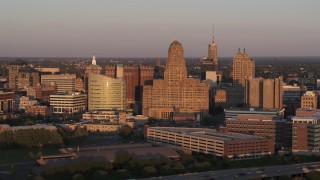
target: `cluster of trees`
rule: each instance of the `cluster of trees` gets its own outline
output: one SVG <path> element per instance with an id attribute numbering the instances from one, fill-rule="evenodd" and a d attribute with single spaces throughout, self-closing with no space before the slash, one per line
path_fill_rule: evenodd
<path id="1" fill-rule="evenodd" d="M 87 137 L 89 135 L 88 131 L 84 128 L 77 127 L 73 130 L 66 129 L 61 127 L 62 126 L 58 126 L 57 129 L 58 133 L 62 136 L 63 139 L 65 144 L 68 144 L 73 143 L 80 140 L 80 141 Z"/>
<path id="2" fill-rule="evenodd" d="M 185 172 L 185 165 L 180 162 L 174 162 L 167 158 L 163 157 L 152 158 L 146 159 L 142 159 L 132 156 L 128 152 L 124 151 L 118 151 L 116 155 L 114 162 L 112 163 L 102 157 L 94 158 L 83 158 L 75 160 L 71 160 L 70 162 L 63 165 L 49 166 L 45 167 L 43 177 L 47 179 L 106 179 L 106 177 L 117 179 L 126 179 L 130 177 L 135 177 L 139 178 L 146 177 L 150 177 L 160 175 L 165 175 L 183 173 Z"/>
<path id="3" fill-rule="evenodd" d="M 50 145 L 51 146 L 59 146 L 63 144 L 63 142 L 62 138 L 58 132 L 48 130 L 44 129 L 22 129 L 24 130 L 8 131 L 7 131 L 0 133 L 0 149 L 3 149 L 16 146 L 17 147 L 34 147 Z"/>
<path id="4" fill-rule="evenodd" d="M 119 134 L 122 138 L 127 139 L 131 136 L 132 136 L 134 132 L 133 133 L 133 128 L 129 127 L 131 126 L 126 125 L 124 126 L 122 126 L 119 130 Z"/>
<path id="5" fill-rule="evenodd" d="M 49 166 L 44 169 L 44 178 L 47 179 L 101 179 L 107 177 L 117 179 L 126 179 L 131 177 L 140 178 L 171 175 L 189 172 L 194 172 L 212 170 L 213 164 L 215 168 L 217 164 L 223 168 L 229 167 L 229 161 L 222 160 L 222 161 L 215 158 L 200 156 L 202 155 L 182 155 L 181 160 L 179 161 L 173 161 L 165 157 L 156 157 L 147 159 L 143 159 L 133 156 L 125 151 L 117 151 L 114 162 L 110 163 L 107 159 L 102 158 L 80 159 L 72 161 L 67 164 L 60 166 Z"/>

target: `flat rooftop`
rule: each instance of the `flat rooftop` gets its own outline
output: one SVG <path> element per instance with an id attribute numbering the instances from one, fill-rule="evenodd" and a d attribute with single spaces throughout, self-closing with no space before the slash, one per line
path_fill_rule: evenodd
<path id="1" fill-rule="evenodd" d="M 166 127 L 148 127 L 151 129 L 158 130 L 170 133 L 183 134 L 181 135 L 189 136 L 197 138 L 202 138 L 216 140 L 227 142 L 245 141 L 254 140 L 260 140 L 265 139 L 267 138 L 250 135 L 237 133 L 229 132 L 221 132 L 213 129 L 205 128 L 186 128 Z"/>

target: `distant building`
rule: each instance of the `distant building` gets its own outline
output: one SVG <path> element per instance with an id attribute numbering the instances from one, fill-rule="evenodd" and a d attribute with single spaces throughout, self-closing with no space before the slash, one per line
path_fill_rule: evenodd
<path id="1" fill-rule="evenodd" d="M 124 79 L 122 78 L 112 78 L 102 75 L 92 73 L 90 74 L 89 75 L 88 103 L 88 110 L 91 111 L 104 111 L 111 110 L 126 111 L 126 83 Z"/>
<path id="2" fill-rule="evenodd" d="M 44 73 L 48 73 L 55 74 L 60 72 L 60 68 L 52 68 L 40 67 L 36 67 L 38 68 L 34 68 L 38 71 Z"/>
<path id="3" fill-rule="evenodd" d="M 36 104 L 37 104 L 37 100 L 36 100 L 33 98 L 32 98 L 25 96 L 21 96 L 19 99 L 19 103 L 17 109 L 25 109 L 30 106 L 32 106 Z"/>
<path id="4" fill-rule="evenodd" d="M 41 84 L 50 84 L 55 83 L 57 87 L 57 93 L 66 93 L 66 92 L 70 93 L 75 92 L 76 80 L 76 75 L 74 74 L 67 74 L 63 75 L 41 75 Z"/>
<path id="5" fill-rule="evenodd" d="M 14 98 L 15 100 L 14 93 L 15 92 L 6 92 L 0 91 L 0 115 L 3 114 L 12 113 L 14 111 L 15 103 Z"/>
<path id="6" fill-rule="evenodd" d="M 19 89 L 36 86 L 39 82 L 39 72 L 34 69 L 30 67 L 25 66 L 13 65 L 9 65 L 9 77 L 8 88 L 15 90 L 15 89 Z"/>
<path id="7" fill-rule="evenodd" d="M 53 113 L 56 114 L 68 113 L 71 114 L 85 111 L 86 109 L 86 101 L 87 95 L 78 93 L 73 93 L 71 94 L 66 94 L 50 95 L 50 106 L 54 107 L 53 108 Z"/>
<path id="8" fill-rule="evenodd" d="M 171 113 L 176 112 L 188 113 L 203 112 L 208 112 L 209 108 L 209 86 L 207 82 L 202 82 L 198 79 L 187 78 L 187 74 L 184 56 L 183 46 L 177 41 L 171 42 L 168 52 L 168 57 L 164 74 L 164 79 L 154 79 L 152 87 L 151 85 L 147 85 L 143 87 L 143 101 L 142 105 L 143 109 L 142 114 L 146 116 L 162 119 L 168 119 Z"/>
<path id="9" fill-rule="evenodd" d="M 310 109 L 310 108 L 315 109 L 317 109 L 318 102 L 318 98 L 317 94 L 313 91 L 308 91 L 302 96 L 301 97 L 301 108 Z"/>
<path id="10" fill-rule="evenodd" d="M 25 108 L 25 112 L 29 114 L 36 115 L 34 116 L 39 115 L 46 116 L 51 115 L 53 114 L 52 107 L 50 107 L 42 105 L 34 105 L 32 106 L 27 106 L 29 107 Z"/>
<path id="11" fill-rule="evenodd" d="M 190 152 L 202 153 L 222 157 L 226 156 L 235 160 L 240 159 L 245 159 L 258 158 L 264 155 L 274 153 L 274 145 L 272 140 L 266 138 L 243 134 L 228 132 L 228 128 L 222 128 L 217 131 L 212 129 L 204 128 L 186 128 L 164 127 L 147 127 L 145 134 L 148 143 L 162 146 L 166 146 L 182 150 L 186 152 Z"/>
<path id="12" fill-rule="evenodd" d="M 42 84 L 41 85 L 39 84 L 35 87 L 33 88 L 36 90 L 36 94 L 35 98 L 40 99 L 47 101 L 49 101 L 50 97 L 50 95 L 54 95 L 57 94 L 57 86 L 53 81 L 52 83 Z"/>
<path id="13" fill-rule="evenodd" d="M 240 85 L 244 86 L 245 84 L 245 79 L 248 78 L 255 78 L 255 61 L 250 59 L 248 55 L 244 49 L 243 53 L 242 54 L 239 49 L 237 54 L 234 56 L 233 61 L 233 85 Z"/>
<path id="14" fill-rule="evenodd" d="M 79 92 L 84 91 L 84 84 L 82 79 L 81 78 L 77 78 L 76 81 L 75 91 Z"/>
<path id="15" fill-rule="evenodd" d="M 84 77 L 83 86 L 84 84 L 83 88 L 87 93 L 88 91 L 88 81 L 89 75 L 90 73 L 99 74 L 101 73 L 102 67 L 96 64 L 96 58 L 94 55 L 92 58 L 92 64 L 87 67 L 86 68 Z M 78 86 L 78 91 L 80 88 L 78 84 Z M 78 79 L 78 83 L 80 83 L 79 81 Z"/>

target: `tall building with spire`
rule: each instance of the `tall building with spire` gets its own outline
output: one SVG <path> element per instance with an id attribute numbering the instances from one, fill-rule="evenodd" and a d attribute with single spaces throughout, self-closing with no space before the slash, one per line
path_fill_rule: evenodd
<path id="1" fill-rule="evenodd" d="M 214 71 L 218 71 L 219 70 L 218 65 L 218 55 L 217 46 L 215 42 L 214 32 L 213 34 L 212 40 L 211 44 L 208 45 L 208 59 L 212 60 L 214 65 Z"/>
<path id="2" fill-rule="evenodd" d="M 88 89 L 88 82 L 89 74 L 92 73 L 96 74 L 100 74 L 101 70 L 102 70 L 101 66 L 97 65 L 96 61 L 96 57 L 97 56 L 93 55 L 92 60 L 91 66 L 90 64 L 86 69 L 84 77 L 84 89 L 87 93 Z"/>
<path id="3" fill-rule="evenodd" d="M 222 74 L 220 70 L 219 72 L 219 67 L 218 54 L 217 45 L 215 42 L 215 38 L 214 33 L 213 31 L 212 37 L 212 41 L 208 46 L 208 56 L 205 58 L 201 59 L 200 63 L 201 71 L 201 79 L 204 80 L 208 80 L 211 85 L 214 86 L 219 85 L 219 81 L 220 83 L 222 79 Z"/>
<path id="4" fill-rule="evenodd" d="M 199 80 L 200 79 L 187 78 L 187 73 L 184 55 L 184 51 L 182 45 L 177 41 L 173 41 L 170 46 L 168 52 L 168 56 L 166 64 L 164 75 L 164 79 L 154 79 L 153 85 L 147 85 L 143 87 L 143 102 L 142 104 L 143 110 L 142 114 L 147 116 L 162 119 L 166 119 L 170 118 L 171 114 L 176 112 L 187 113 L 195 113 L 204 111 L 208 111 L 209 107 L 209 86 L 207 82 Z"/>
<path id="5" fill-rule="evenodd" d="M 236 85 L 245 86 L 245 82 L 247 78 L 255 78 L 255 60 L 250 59 L 248 55 L 245 50 L 245 48 L 243 52 L 240 51 L 240 49 L 239 47 L 237 54 L 234 56 L 233 61 L 233 85 Z"/>

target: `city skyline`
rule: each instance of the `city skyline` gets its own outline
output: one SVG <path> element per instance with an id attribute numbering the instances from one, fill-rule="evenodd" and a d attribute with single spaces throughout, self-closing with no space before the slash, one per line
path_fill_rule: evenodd
<path id="1" fill-rule="evenodd" d="M 13 0 L 1 2 L 0 11 L 0 57 L 86 57 L 95 54 L 101 57 L 166 57 L 167 44 L 178 39 L 184 46 L 187 57 L 201 57 L 207 55 L 206 49 L 212 38 L 212 24 L 215 24 L 215 37 L 220 57 L 233 57 L 238 48 L 246 48 L 252 57 L 259 56 L 320 56 L 317 48 L 320 44 L 320 37 L 317 33 L 320 29 L 319 23 L 320 18 L 317 8 L 320 2 L 314 0 L 304 3 L 297 0 L 290 1 L 286 0 L 279 2 L 258 2 L 251 0 L 238 2 L 234 0 L 226 1 L 210 1 L 206 0 L 201 2 L 191 1 L 165 1 L 152 2 L 143 0 L 133 2 L 126 0 L 113 2 L 85 1 L 55 1 L 45 2 L 38 0 L 23 2 Z"/>

